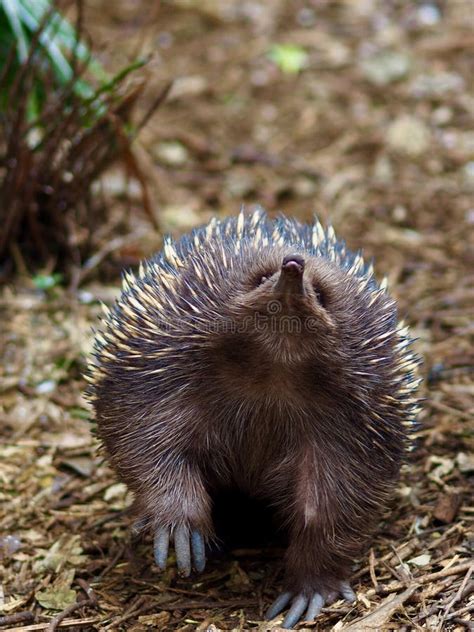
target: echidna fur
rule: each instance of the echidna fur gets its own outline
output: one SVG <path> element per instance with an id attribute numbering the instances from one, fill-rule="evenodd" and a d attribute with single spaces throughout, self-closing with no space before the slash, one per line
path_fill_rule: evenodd
<path id="1" fill-rule="evenodd" d="M 282 216 L 273 221 L 260 209 L 221 221 L 216 219 L 176 241 L 166 237 L 161 253 L 140 265 L 138 274 L 124 273 L 122 294 L 111 309 L 104 307 L 105 317 L 95 339 L 94 356 L 87 377 L 100 437 L 117 473 L 135 494 L 135 513 L 153 530 L 187 528 L 212 538 L 211 510 L 215 490 L 234 486 L 272 506 L 288 534 L 289 545 L 285 559 L 285 586 L 291 595 L 326 595 L 349 576 L 351 563 L 363 550 L 398 479 L 400 466 L 410 445 L 410 432 L 419 409 L 416 393 L 420 380 L 417 373 L 418 362 L 407 327 L 397 320 L 396 304 L 388 294 L 386 280 L 379 283 L 360 253 L 349 252 L 330 226 L 325 230 L 317 220 L 310 226 Z M 306 259 L 329 300 L 328 310 L 318 309 L 314 333 L 303 331 L 303 345 L 295 337 L 255 330 L 248 317 L 262 308 L 252 293 L 256 278 L 277 273 L 283 257 L 294 252 Z M 294 625 L 296 614 L 286 622 Z"/>

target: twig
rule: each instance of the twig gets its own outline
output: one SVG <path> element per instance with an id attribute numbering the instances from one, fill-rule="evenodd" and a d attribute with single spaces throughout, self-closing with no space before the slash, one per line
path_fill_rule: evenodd
<path id="1" fill-rule="evenodd" d="M 90 617 L 85 619 L 65 619 L 60 623 L 59 627 L 75 627 L 77 626 L 83 628 L 87 625 L 99 623 L 100 619 L 96 617 Z M 32 624 L 30 625 L 5 629 L 1 632 L 37 632 L 45 630 L 46 631 L 49 625 L 48 621 L 42 623 Z"/>
<path id="2" fill-rule="evenodd" d="M 370 549 L 369 560 L 369 567 L 371 580 L 373 584 L 375 590 L 378 591 L 378 584 L 377 579 L 375 573 L 375 556 L 373 548 Z"/>
<path id="3" fill-rule="evenodd" d="M 471 567 L 472 563 L 471 561 L 439 571 L 437 572 L 428 574 L 421 577 L 414 577 L 412 581 L 414 584 L 421 585 L 452 575 L 460 574 L 467 570 Z M 401 590 L 406 588 L 406 584 L 400 581 L 397 581 L 386 587 L 380 587 L 378 593 L 383 595 Z M 369 589 L 366 594 L 367 597 L 375 595 L 376 593 L 375 589 Z"/>
<path id="4" fill-rule="evenodd" d="M 452 613 L 451 613 L 447 616 L 447 620 L 455 619 L 456 618 L 463 614 L 466 614 L 474 611 L 474 603 L 471 603 L 466 606 Z"/>
<path id="5" fill-rule="evenodd" d="M 112 629 L 117 629 L 120 624 L 123 623 L 140 612 L 145 612 L 150 609 L 156 607 L 155 603 L 149 604 L 151 603 L 146 604 L 147 598 L 144 596 L 140 596 L 130 607 L 127 612 L 123 615 L 117 618 L 112 620 L 111 623 L 104 627 L 103 630 L 104 632 Z M 160 609 L 162 606 L 160 603 Z"/>
<path id="6" fill-rule="evenodd" d="M 152 102 L 149 108 L 145 112 L 136 126 L 136 132 L 140 131 L 148 122 L 158 107 L 164 102 L 168 95 L 173 85 L 173 81 L 169 81 L 165 86 L 159 93 Z"/>
<path id="7" fill-rule="evenodd" d="M 468 569 L 466 574 L 459 588 L 459 589 L 451 600 L 446 606 L 443 614 L 439 623 L 438 630 L 442 630 L 444 623 L 447 618 L 449 613 L 452 608 L 461 598 L 472 574 L 474 571 L 474 562 Z"/>
<path id="8" fill-rule="evenodd" d="M 379 606 L 372 612 L 355 621 L 351 624 L 342 628 L 343 632 L 356 632 L 369 629 L 378 630 L 384 629 L 385 625 L 390 619 L 393 614 L 410 598 L 418 587 L 414 585 L 404 590 L 401 594 L 389 597 Z"/>
<path id="9" fill-rule="evenodd" d="M 78 577 L 77 582 L 77 583 L 82 589 L 85 593 L 91 604 L 92 605 L 96 606 L 98 602 L 97 601 L 97 597 L 94 590 L 93 589 L 84 579 Z"/>
<path id="10" fill-rule="evenodd" d="M 0 618 L 0 626 L 12 625 L 14 624 L 33 621 L 35 617 L 33 613 L 29 611 L 25 611 L 19 612 L 13 614 L 2 616 Z"/>
<path id="11" fill-rule="evenodd" d="M 87 605 L 87 601 L 82 602 L 77 602 L 71 605 L 64 609 L 64 610 L 51 620 L 47 628 L 46 627 L 47 632 L 55 632 L 60 625 L 62 621 L 78 609 L 82 607 L 83 605 Z"/>
<path id="12" fill-rule="evenodd" d="M 246 608 L 258 606 L 258 601 L 250 599 L 249 600 L 239 599 L 234 600 L 209 601 L 203 601 L 175 602 L 171 604 L 166 603 L 164 604 L 159 604 L 160 609 L 170 611 L 184 609 L 182 610 L 195 609 L 204 609 L 237 608 L 245 607 Z"/>
<path id="13" fill-rule="evenodd" d="M 428 406 L 433 409 L 438 411 L 447 413 L 457 418 L 472 421 L 472 413 L 466 411 L 461 411 L 452 407 L 441 403 L 442 402 L 436 402 L 432 400 L 426 402 Z"/>
<path id="14" fill-rule="evenodd" d="M 122 556 L 125 550 L 125 545 L 124 545 L 118 548 L 118 550 L 110 562 L 102 571 L 98 576 L 98 580 L 102 580 L 116 565 Z"/>

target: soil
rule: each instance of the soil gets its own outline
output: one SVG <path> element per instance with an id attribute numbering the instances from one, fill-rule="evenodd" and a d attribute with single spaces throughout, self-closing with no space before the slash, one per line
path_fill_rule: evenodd
<path id="1" fill-rule="evenodd" d="M 365 557 L 355 563 L 352 583 L 358 602 L 326 605 L 317 621 L 301 628 L 323 630 L 473 630 L 473 505 L 472 501 L 474 392 L 473 372 L 474 254 L 473 9 L 470 0 L 437 1 L 329 0 L 298 1 L 181 0 L 164 2 L 87 0 L 84 23 L 105 67 L 116 70 L 138 55 L 153 55 L 144 72 L 146 91 L 139 107 L 143 112 L 170 79 L 174 82 L 170 95 L 139 136 L 134 150 L 151 190 L 159 233 L 139 208 L 140 188 L 116 167 L 103 180 L 112 215 L 125 195 L 132 210 L 131 241 L 119 241 L 116 256 L 122 265 L 133 265 L 159 248 L 163 233 L 178 235 L 212 217 L 238 213 L 241 205 L 262 204 L 272 215 L 281 212 L 309 221 L 314 213 L 374 263 L 378 277 L 386 276 L 424 359 L 423 409 L 414 452 L 404 469 L 395 499 Z M 0 624 L 7 630 L 230 630 L 271 629 L 263 613 L 280 588 L 280 550 L 247 548 L 210 562 L 202 576 L 181 580 L 172 566 L 162 575 L 154 568 L 150 542 L 129 539 L 128 493 L 109 468 L 90 430 L 90 411 L 85 400 L 83 373 L 102 302 L 112 303 L 120 283 L 98 265 L 77 290 L 59 285 L 39 290 L 32 274 L 21 276 L 1 290 L 0 447 Z"/>

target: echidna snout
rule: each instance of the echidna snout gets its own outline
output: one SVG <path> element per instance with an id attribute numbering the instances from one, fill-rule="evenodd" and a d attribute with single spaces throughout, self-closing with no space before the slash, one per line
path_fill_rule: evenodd
<path id="1" fill-rule="evenodd" d="M 304 294 L 304 285 L 303 281 L 305 265 L 305 260 L 301 255 L 295 254 L 284 256 L 282 263 L 279 277 L 276 285 L 275 286 L 275 292 L 284 296 L 290 294 Z"/>
<path id="2" fill-rule="evenodd" d="M 305 260 L 301 255 L 297 254 L 293 254 L 284 257 L 282 264 L 282 272 L 289 273 L 295 276 L 302 275 L 304 271 L 305 264 Z"/>

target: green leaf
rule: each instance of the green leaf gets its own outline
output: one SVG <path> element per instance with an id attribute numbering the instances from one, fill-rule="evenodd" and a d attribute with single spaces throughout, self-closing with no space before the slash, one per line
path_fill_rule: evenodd
<path id="1" fill-rule="evenodd" d="M 8 19 L 11 28 L 16 38 L 18 54 L 20 61 L 23 62 L 27 59 L 28 55 L 29 43 L 25 33 L 19 13 L 20 7 L 19 3 L 14 0 L 0 0 L 0 5 L 3 9 Z"/>
<path id="2" fill-rule="evenodd" d="M 47 290 L 55 287 L 60 284 L 63 279 L 63 275 L 59 273 L 55 273 L 51 275 L 44 275 L 40 274 L 33 277 L 33 282 L 36 288 L 42 290 Z"/>
<path id="3" fill-rule="evenodd" d="M 69 60 L 74 54 L 100 82 L 107 82 L 111 78 L 98 61 L 93 59 L 90 51 L 84 43 L 80 41 L 74 28 L 57 10 L 51 11 L 51 0 L 0 0 L 0 44 L 2 55 L 6 55 L 12 45 L 16 45 L 19 62 L 23 63 L 29 56 L 31 41 L 35 32 L 41 27 L 45 16 L 49 13 L 48 23 L 42 30 L 39 37 L 39 49 L 36 53 L 39 62 L 50 66 L 59 85 L 66 85 L 72 79 L 73 69 Z M 86 99 L 93 97 L 95 93 L 94 87 L 87 81 L 79 78 L 74 83 L 73 89 L 76 94 Z M 31 103 L 31 110 L 36 111 L 35 105 Z M 34 86 L 31 92 L 37 91 L 38 86 Z"/>
<path id="4" fill-rule="evenodd" d="M 291 44 L 274 44 L 268 54 L 269 58 L 276 64 L 283 73 L 288 74 L 296 74 L 301 71 L 305 65 L 308 58 L 308 55 L 302 47 Z"/>

